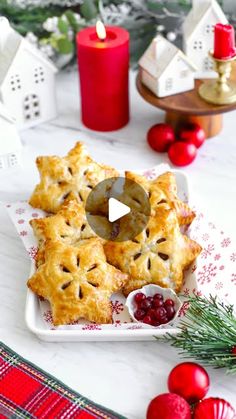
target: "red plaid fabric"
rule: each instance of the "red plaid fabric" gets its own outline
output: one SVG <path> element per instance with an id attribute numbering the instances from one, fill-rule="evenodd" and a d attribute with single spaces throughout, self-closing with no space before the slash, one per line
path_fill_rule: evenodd
<path id="1" fill-rule="evenodd" d="M 32 364 L 21 357 L 9 348 L 0 342 L 0 419 L 12 418 L 68 419 L 86 419 L 97 418 L 110 419 L 125 418 L 96 404 L 75 392 L 52 376 L 47 374 Z"/>

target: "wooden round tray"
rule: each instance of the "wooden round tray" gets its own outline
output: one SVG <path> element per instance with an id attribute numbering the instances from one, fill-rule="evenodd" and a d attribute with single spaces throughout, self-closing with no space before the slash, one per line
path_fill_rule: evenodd
<path id="1" fill-rule="evenodd" d="M 193 90 L 170 96 L 162 98 L 159 98 L 152 93 L 141 81 L 140 72 L 139 72 L 136 79 L 137 88 L 141 96 L 148 102 L 154 106 L 163 110 L 166 111 L 166 122 L 172 125 L 175 130 L 178 130 L 182 125 L 190 122 L 194 122 L 198 123 L 202 126 L 206 133 L 207 138 L 217 135 L 221 130 L 223 126 L 223 114 L 236 109 L 236 103 L 233 104 L 220 106 L 211 104 L 206 102 L 199 96 L 198 91 L 200 84 L 205 80 L 195 80 L 195 87 Z M 232 79 L 236 81 L 236 67 L 234 63 L 232 70 Z"/>

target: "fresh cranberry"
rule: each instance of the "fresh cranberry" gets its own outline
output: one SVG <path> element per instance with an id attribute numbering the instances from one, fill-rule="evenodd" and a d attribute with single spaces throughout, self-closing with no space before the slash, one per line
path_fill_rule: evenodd
<path id="1" fill-rule="evenodd" d="M 161 319 L 161 324 L 165 324 L 168 323 L 169 319 L 166 317 L 168 316 L 164 317 Z"/>
<path id="2" fill-rule="evenodd" d="M 143 310 L 147 310 L 146 311 L 152 307 L 152 304 L 146 297 L 145 300 L 141 301 L 139 305 L 139 308 Z"/>
<path id="3" fill-rule="evenodd" d="M 172 299 L 169 299 L 165 300 L 165 304 L 164 302 L 165 307 L 168 306 L 174 306 L 175 304 L 173 300 Z"/>
<path id="4" fill-rule="evenodd" d="M 158 293 L 157 293 L 152 297 L 155 299 L 163 300 L 163 295 L 162 295 Z"/>
<path id="5" fill-rule="evenodd" d="M 144 310 L 138 309 L 134 312 L 134 316 L 138 321 L 143 319 L 145 316 L 146 312 Z"/>
<path id="6" fill-rule="evenodd" d="M 155 309 L 152 308 L 148 310 L 147 315 L 151 317 L 153 321 L 155 318 Z"/>
<path id="7" fill-rule="evenodd" d="M 154 299 L 153 302 L 153 307 L 158 308 L 162 306 L 163 306 L 164 303 L 163 300 L 159 299 Z"/>
<path id="8" fill-rule="evenodd" d="M 144 295 L 142 292 L 138 292 L 140 293 L 137 293 L 134 297 L 135 302 L 138 304 L 142 301 L 146 299 L 145 293 Z"/>
<path id="9" fill-rule="evenodd" d="M 153 297 L 149 296 L 145 299 L 151 302 L 152 305 L 153 303 Z"/>
<path id="10" fill-rule="evenodd" d="M 160 322 L 162 322 L 162 320 L 165 316 L 166 318 L 167 313 L 166 309 L 164 307 L 160 307 L 155 310 L 156 319 Z"/>
<path id="11" fill-rule="evenodd" d="M 174 317 L 175 313 L 175 311 L 174 307 L 169 305 L 168 307 L 168 304 L 165 308 L 166 310 L 168 319 L 170 320 Z"/>
<path id="12" fill-rule="evenodd" d="M 150 324 L 152 323 L 152 318 L 150 316 L 146 315 L 143 319 L 143 321 L 142 319 L 143 323 Z"/>

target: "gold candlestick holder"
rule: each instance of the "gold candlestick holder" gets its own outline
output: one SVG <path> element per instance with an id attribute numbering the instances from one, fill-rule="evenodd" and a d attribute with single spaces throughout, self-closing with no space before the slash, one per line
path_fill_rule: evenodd
<path id="1" fill-rule="evenodd" d="M 218 78 L 213 80 L 209 82 L 205 82 L 200 86 L 199 90 L 199 94 L 201 98 L 210 103 L 217 105 L 225 105 L 229 104 L 236 103 L 236 83 L 229 80 L 231 72 L 232 66 L 232 62 L 236 60 L 236 56 L 228 59 L 218 59 L 214 57 L 212 52 L 209 52 L 209 54 L 214 63 L 214 69 L 218 74 Z"/>

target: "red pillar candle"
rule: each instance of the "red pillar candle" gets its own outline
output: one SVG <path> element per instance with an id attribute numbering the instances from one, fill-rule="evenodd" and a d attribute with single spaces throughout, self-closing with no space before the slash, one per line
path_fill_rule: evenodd
<path id="1" fill-rule="evenodd" d="M 119 27 L 109 26 L 105 27 L 96 28 L 101 30 L 97 33 L 95 27 L 86 28 L 77 34 L 77 49 L 81 96 L 81 101 L 82 121 L 88 128 L 99 131 L 110 131 L 118 129 L 127 124 L 129 120 L 128 74 L 129 64 L 129 33 L 124 29 Z"/>
<path id="2" fill-rule="evenodd" d="M 231 58 L 236 55 L 235 46 L 235 36 L 234 29 L 232 25 L 226 25 L 219 23 L 215 25 L 214 32 L 214 57 L 217 59 L 226 59 Z"/>

